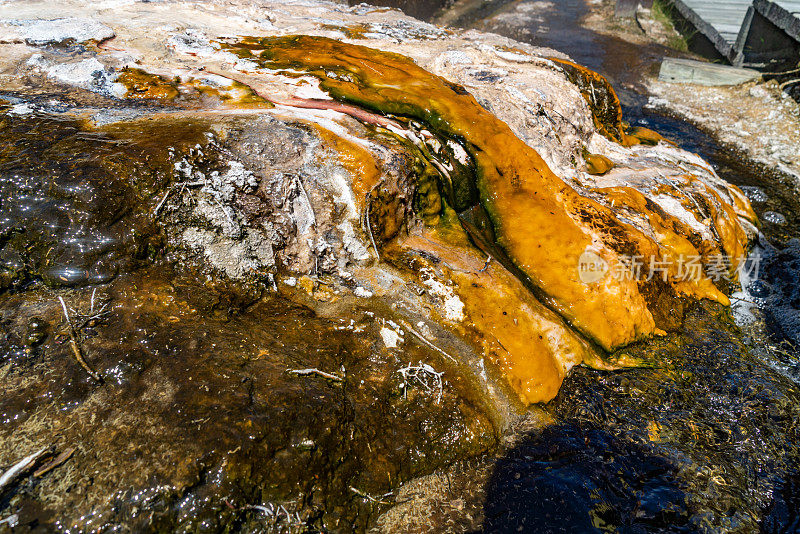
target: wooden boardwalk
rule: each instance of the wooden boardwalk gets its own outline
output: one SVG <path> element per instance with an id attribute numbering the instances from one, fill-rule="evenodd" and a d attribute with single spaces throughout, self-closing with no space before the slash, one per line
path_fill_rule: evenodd
<path id="1" fill-rule="evenodd" d="M 717 41 L 729 50 L 734 44 L 741 28 L 748 10 L 752 4 L 752 0 L 677 0 L 675 5 L 682 4 L 693 13 L 695 17 L 700 19 L 707 28 L 697 28 L 702 32 L 717 46 Z M 724 49 L 719 51 L 724 55 L 728 55 Z"/>
<path id="2" fill-rule="evenodd" d="M 800 41 L 800 0 L 754 0 L 753 4 L 755 11 L 762 15 L 784 31 L 794 39 Z"/>
<path id="3" fill-rule="evenodd" d="M 735 53 L 734 47 L 748 12 L 752 5 L 752 0 L 673 0 L 674 5 L 681 15 L 709 40 L 723 57 L 730 59 Z"/>
<path id="4" fill-rule="evenodd" d="M 765 47 L 792 53 L 792 40 L 800 44 L 800 0 L 670 0 L 681 15 L 712 43 L 719 54 L 737 66 L 771 60 L 770 50 L 760 49 Z"/>

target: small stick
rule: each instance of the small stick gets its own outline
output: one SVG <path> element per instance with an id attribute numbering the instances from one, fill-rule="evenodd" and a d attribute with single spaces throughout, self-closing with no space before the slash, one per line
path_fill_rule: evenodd
<path id="1" fill-rule="evenodd" d="M 165 194 L 163 196 L 161 200 L 155 208 L 153 212 L 154 216 L 157 215 L 159 211 L 163 205 L 174 188 L 174 186 L 170 186 L 167 190 Z"/>
<path id="2" fill-rule="evenodd" d="M 794 69 L 780 72 L 764 72 L 760 74 L 763 76 L 778 76 L 792 74 L 800 72 L 800 68 L 796 68 L 798 69 Z"/>
<path id="3" fill-rule="evenodd" d="M 213 199 L 219 207 L 220 209 L 225 215 L 231 224 L 234 228 L 234 229 L 238 226 L 236 222 L 235 222 L 233 218 L 216 196 L 212 196 Z"/>
<path id="4" fill-rule="evenodd" d="M 317 375 L 327 379 L 332 380 L 338 382 L 342 382 L 345 380 L 343 378 L 337 375 L 325 372 L 315 368 L 311 368 L 307 369 L 289 370 L 287 372 L 291 374 L 303 376 L 313 375 Z"/>
<path id="5" fill-rule="evenodd" d="M 431 348 L 435 350 L 443 355 L 452 361 L 457 362 L 456 358 L 455 358 L 426 339 L 422 334 L 418 332 L 405 321 L 401 321 L 402 326 L 404 327 L 417 337 L 418 339 Z"/>
<path id="6" fill-rule="evenodd" d="M 83 357 L 80 347 L 77 341 L 77 337 L 71 321 L 69 315 L 67 307 L 62 297 L 60 295 L 58 298 L 61 304 L 68 328 L 68 332 L 70 339 L 70 344 L 73 354 L 78 362 L 89 375 L 96 381 L 102 383 L 102 377 L 90 367 Z"/>
<path id="7" fill-rule="evenodd" d="M 110 311 L 101 311 L 91 316 L 86 317 L 76 330 L 76 331 L 80 331 L 87 326 L 94 320 L 99 320 L 111 313 Z M 103 310 L 106 306 L 105 304 L 101 310 Z"/>
<path id="8" fill-rule="evenodd" d="M 48 448 L 45 447 L 21 460 L 16 464 L 3 473 L 0 477 L 0 491 L 1 491 L 23 473 L 29 469 L 47 452 Z"/>
<path id="9" fill-rule="evenodd" d="M 497 337 L 492 334 L 490 334 L 505 352 L 511 355 L 510 351 L 509 351 Z"/>
<path id="10" fill-rule="evenodd" d="M 781 91 L 787 87 L 795 84 L 800 83 L 800 78 L 795 78 L 797 79 L 792 79 L 784 82 L 779 85 L 779 90 L 782 90 Z"/>
<path id="11" fill-rule="evenodd" d="M 313 225 L 316 229 L 317 223 L 316 218 L 311 200 L 300 178 L 296 176 L 296 181 L 298 185 L 300 190 L 304 196 L 311 212 L 312 222 Z"/>
<path id="12" fill-rule="evenodd" d="M 380 504 L 389 505 L 394 503 L 385 501 L 375 497 L 352 486 L 350 486 L 349 489 L 356 494 L 361 497 L 367 500 L 375 503 Z M 391 495 L 391 492 L 385 495 Z"/>
<path id="13" fill-rule="evenodd" d="M 57 457 L 38 469 L 38 470 L 33 473 L 36 478 L 40 477 L 66 462 L 73 455 L 76 450 L 76 447 L 70 447 L 57 456 Z"/>
<path id="14" fill-rule="evenodd" d="M 380 262 L 380 254 L 376 245 L 371 228 L 370 215 L 370 203 L 369 201 L 373 192 L 380 184 L 378 181 L 365 196 L 365 217 L 366 229 L 369 236 L 372 245 L 376 255 L 377 261 Z"/>

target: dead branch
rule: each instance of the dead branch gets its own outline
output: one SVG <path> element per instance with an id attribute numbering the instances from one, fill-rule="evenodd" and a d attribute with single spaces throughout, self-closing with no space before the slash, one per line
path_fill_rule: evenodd
<path id="1" fill-rule="evenodd" d="M 383 500 L 384 497 L 391 496 L 392 492 L 385 494 L 379 498 L 377 498 L 365 492 L 363 492 L 352 486 L 348 488 L 357 495 L 361 497 L 365 500 L 379 504 L 390 505 L 395 503 Z"/>
<path id="2" fill-rule="evenodd" d="M 315 368 L 310 368 L 306 369 L 288 370 L 287 373 L 295 375 L 302 376 L 317 375 L 326 379 L 338 382 L 342 382 L 345 380 L 343 378 L 337 375 L 325 372 Z"/>
<path id="3" fill-rule="evenodd" d="M 157 216 L 160 210 L 175 187 L 174 185 L 169 187 L 163 196 L 160 201 L 156 206 L 153 211 L 153 216 Z"/>
<path id="4" fill-rule="evenodd" d="M 63 464 L 68 460 L 69 460 L 76 450 L 76 447 L 70 447 L 62 452 L 55 458 L 34 472 L 34 477 L 40 477 Z"/>
<path id="5" fill-rule="evenodd" d="M 47 452 L 48 448 L 45 447 L 21 460 L 16 464 L 3 473 L 0 477 L 0 493 L 7 486 L 13 482 L 21 475 L 33 467 L 38 460 Z"/>
<path id="6" fill-rule="evenodd" d="M 409 386 L 416 385 L 420 386 L 429 392 L 433 391 L 437 391 L 437 398 L 436 403 L 440 404 L 443 393 L 443 382 L 442 377 L 445 372 L 438 372 L 431 366 L 420 361 L 417 365 L 409 365 L 398 370 L 404 380 L 401 386 L 403 390 L 404 397 L 406 396 Z"/>
<path id="7" fill-rule="evenodd" d="M 401 321 L 401 325 L 408 330 L 413 334 L 421 341 L 429 347 L 443 355 L 452 361 L 458 361 L 454 357 L 449 354 L 441 349 L 425 338 L 422 334 L 418 332 L 405 321 Z"/>
<path id="8" fill-rule="evenodd" d="M 796 69 L 791 69 L 786 71 L 778 72 L 764 72 L 760 74 L 763 76 L 780 76 L 798 73 L 800 73 L 800 68 L 794 68 Z"/>
<path id="9" fill-rule="evenodd" d="M 74 356 L 81 366 L 93 379 L 99 383 L 102 383 L 102 377 L 89 366 L 83 356 L 78 342 L 76 333 L 69 315 L 67 307 L 62 297 L 60 295 L 58 298 L 61 304 L 67 325 L 67 332 L 69 336 L 71 348 Z"/>
<path id="10" fill-rule="evenodd" d="M 283 524 L 285 519 L 286 526 L 289 526 L 289 532 L 300 531 L 294 529 L 304 529 L 305 523 L 300 516 L 299 512 L 290 513 L 282 504 L 276 505 L 272 503 L 266 503 L 266 505 L 245 505 L 238 509 L 259 511 L 267 516 L 271 521 L 273 526 Z M 235 507 L 226 501 L 229 507 L 236 509 Z"/>
<path id="11" fill-rule="evenodd" d="M 379 186 L 381 182 L 377 182 L 365 196 L 364 214 L 365 226 L 370 239 L 372 245 L 376 255 L 377 261 L 380 262 L 380 254 L 375 242 L 371 227 L 370 214 L 370 199 L 375 189 Z"/>
<path id="12" fill-rule="evenodd" d="M 316 217 L 310 197 L 307 192 L 300 177 L 296 177 L 296 182 L 299 187 L 301 193 L 303 194 L 308 205 L 311 213 L 312 223 L 316 229 L 317 224 Z"/>

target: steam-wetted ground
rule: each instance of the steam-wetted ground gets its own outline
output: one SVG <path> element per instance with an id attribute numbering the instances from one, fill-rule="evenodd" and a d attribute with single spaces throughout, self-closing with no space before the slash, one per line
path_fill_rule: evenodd
<path id="1" fill-rule="evenodd" d="M 627 121 L 657 130 L 686 149 L 698 153 L 711 162 L 723 178 L 744 188 L 762 222 L 760 278 L 748 284 L 748 292 L 734 294 L 736 322 L 727 310 L 695 306 L 687 313 L 685 333 L 664 343 L 655 342 L 636 349 L 653 367 L 605 373 L 579 368 L 566 380 L 557 398 L 545 408 L 554 416 L 555 425 L 532 433 L 510 448 L 492 469 L 483 504 L 485 532 L 731 532 L 797 532 L 800 528 L 798 422 L 800 415 L 800 300 L 797 284 L 800 268 L 800 233 L 798 186 L 789 177 L 743 161 L 741 155 L 726 150 L 692 124 L 648 110 L 641 78 L 655 72 L 663 55 L 681 55 L 656 44 L 643 46 L 583 28 L 581 21 L 590 11 L 583 0 L 487 2 L 449 17 L 461 26 L 474 27 L 565 52 L 578 62 L 606 76 L 618 91 Z"/>

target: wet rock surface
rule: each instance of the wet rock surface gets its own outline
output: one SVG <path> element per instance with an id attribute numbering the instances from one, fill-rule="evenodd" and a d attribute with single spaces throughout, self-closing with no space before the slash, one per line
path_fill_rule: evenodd
<path id="1" fill-rule="evenodd" d="M 493 471 L 486 465 L 450 469 L 445 482 L 420 480 L 432 498 L 419 497 L 383 517 L 384 531 L 403 530 L 425 532 L 485 529 L 484 506 L 509 523 L 493 522 L 493 531 L 512 531 L 535 520 L 535 531 L 595 531 L 608 529 L 624 531 L 782 532 L 795 530 L 800 514 L 793 492 L 797 486 L 794 442 L 792 417 L 795 409 L 798 348 L 786 338 L 793 335 L 792 319 L 799 313 L 792 301 L 795 257 L 790 240 L 796 235 L 797 225 L 791 222 L 797 200 L 796 183 L 791 174 L 775 172 L 775 160 L 767 158 L 765 166 L 749 159 L 758 149 L 758 143 L 732 151 L 726 141 L 735 131 L 718 111 L 719 101 L 703 100 L 701 91 L 680 85 L 673 92 L 678 101 L 702 100 L 703 111 L 718 119 L 721 129 L 709 128 L 703 131 L 670 115 L 659 114 L 659 106 L 641 108 L 647 97 L 621 90 L 626 120 L 653 128 L 689 150 L 702 154 L 725 179 L 743 187 L 762 223 L 761 270 L 750 291 L 733 294 L 735 322 L 744 329 L 723 352 L 717 348 L 718 334 L 667 350 L 683 369 L 684 347 L 705 347 L 685 364 L 705 377 L 700 381 L 666 378 L 663 370 L 635 370 L 609 375 L 585 374 L 581 368 L 566 380 L 560 395 L 577 395 L 578 414 L 570 401 L 552 412 L 560 432 L 532 432 L 519 448 L 511 447 L 493 479 L 493 497 L 487 498 L 486 487 Z M 597 25 L 598 3 L 587 10 L 583 4 L 561 3 L 556 13 L 548 12 L 549 2 L 514 2 L 505 11 L 500 1 L 487 11 L 461 21 L 464 26 L 487 27 L 504 34 L 561 49 L 614 80 L 616 87 L 629 88 L 647 79 L 649 63 L 675 51 L 655 50 L 605 18 Z M 710 437 L 704 446 L 674 425 L 716 429 L 735 437 L 728 441 Z M 769 392 L 743 412 L 735 408 L 743 388 L 760 390 L 765 383 L 778 392 L 774 399 Z M 657 504 L 680 514 L 657 517 L 637 507 L 652 504 L 662 490 L 666 498 Z M 734 482 L 706 484 L 708 470 L 733 474 Z M 698 387 L 713 387 L 713 409 L 694 410 L 695 405 L 710 406 L 696 391 Z M 678 469 L 699 448 L 699 468 Z M 544 506 L 536 493 L 543 491 L 557 497 Z M 787 224 L 777 225 L 769 213 L 787 214 Z M 796 129 L 791 125 L 772 140 L 775 144 Z M 717 355 L 724 354 L 724 364 L 736 371 L 717 368 Z M 673 425 L 670 431 L 650 423 L 655 412 L 661 425 Z M 613 38 L 602 38 L 587 29 L 596 27 Z M 636 376 L 638 392 L 627 387 L 630 376 Z M 738 445 L 757 435 L 759 446 Z M 677 401 L 661 405 L 666 390 Z M 597 449 L 608 446 L 619 452 L 610 456 Z M 709 135 L 708 131 L 723 135 L 723 146 Z M 435 527 L 415 518 L 436 517 Z M 582 409 L 591 393 L 593 410 Z M 759 112 L 769 114 L 775 107 L 765 105 Z M 747 101 L 746 88 L 734 91 Z M 783 415 L 775 417 L 773 406 L 778 404 Z M 751 465 L 743 478 L 740 464 Z M 610 474 L 605 465 L 623 468 Z M 721 329 L 719 323 L 711 323 L 710 332 Z M 724 493 L 723 507 L 714 500 Z M 566 507 L 575 514 L 564 518 Z M 469 526 L 456 528 L 467 518 Z M 518 11 L 504 20 L 503 13 Z M 408 485 L 411 496 L 418 486 Z M 630 42 L 620 47 L 620 37 Z M 765 319 L 776 315 L 783 321 Z"/>
<path id="2" fill-rule="evenodd" d="M 146 259 L 149 240 L 154 232 L 152 221 L 142 215 L 151 194 L 161 189 L 171 176 L 146 161 L 146 154 L 134 139 L 119 139 L 83 131 L 79 122 L 55 116 L 21 115 L 9 113 L 2 117 L 3 145 L 1 160 L 3 213 L 2 276 L 4 289 L 21 289 L 35 280 L 53 286 L 82 286 L 110 281 L 120 270 L 125 271 Z M 185 142 L 190 143 L 190 132 L 186 132 Z"/>
<path id="3" fill-rule="evenodd" d="M 442 359 L 426 345 L 408 340 L 401 350 L 387 348 L 380 333 L 387 328 L 379 308 L 351 302 L 346 311 L 325 319 L 300 302 L 294 277 L 280 282 L 251 272 L 275 266 L 272 254 L 264 264 L 246 266 L 260 257 L 251 249 L 225 245 L 248 240 L 232 208 L 228 219 L 220 201 L 234 205 L 231 190 L 254 192 L 241 168 L 219 157 L 231 150 L 212 146 L 209 122 L 177 120 L 158 125 L 126 124 L 101 132 L 64 119 L 36 114 L 8 117 L 2 173 L 7 179 L 6 200 L 12 220 L 3 253 L 20 259 L 19 266 L 6 262 L 9 284 L 2 303 L 3 345 L 2 456 L 11 460 L 24 448 L 77 449 L 63 468 L 41 477 L 32 477 L 2 495 L 2 504 L 21 528 L 94 529 L 122 525 L 133 529 L 179 531 L 235 529 L 363 528 L 391 496 L 395 483 L 492 448 L 496 429 L 481 400 L 456 378 L 428 379 Z M 269 155 L 257 171 L 288 175 L 303 144 L 307 132 L 270 123 L 274 148 L 261 141 L 259 147 Z M 75 360 L 59 298 L 65 299 L 82 355 L 104 380 L 97 384 Z M 205 252 L 184 237 L 195 224 L 210 235 Z M 90 277 L 97 264 L 120 259 L 105 280 Z M 109 235 L 110 246 L 98 250 L 80 236 Z M 284 224 L 297 225 L 291 194 L 279 196 L 289 205 Z M 16 187 L 23 176 L 48 180 L 47 186 Z M 168 184 L 176 178 L 199 180 L 189 192 Z M 428 361 L 419 379 L 404 380 L 403 370 L 420 366 Z M 249 142 L 233 122 L 228 138 Z M 217 198 L 216 213 L 201 208 Z M 63 510 L 82 510 L 81 515 L 63 514 Z M 225 272 L 226 264 L 245 271 Z M 175 199 L 162 196 L 173 187 Z M 62 276 L 47 276 L 54 267 Z"/>
<path id="4" fill-rule="evenodd" d="M 694 327 L 673 346 L 665 346 L 652 352 L 656 369 L 605 377 L 600 382 L 601 387 L 591 393 L 579 384 L 583 377 L 576 375 L 575 389 L 567 389 L 555 405 L 563 420 L 590 424 L 588 434 L 592 434 L 592 425 L 622 441 L 623 457 L 633 454 L 640 445 L 651 458 L 623 467 L 621 480 L 615 480 L 619 472 L 599 480 L 610 484 L 603 492 L 611 492 L 604 502 L 613 501 L 613 487 L 619 487 L 628 476 L 637 489 L 625 493 L 628 502 L 611 522 L 632 527 L 641 523 L 645 530 L 666 524 L 676 531 L 738 531 L 757 530 L 764 511 L 772 505 L 774 488 L 780 486 L 784 478 L 791 477 L 798 452 L 794 446 L 796 429 L 790 422 L 797 418 L 798 387 L 796 383 L 785 375 L 767 367 L 738 338 L 734 329 L 728 332 L 720 330 L 718 310 L 697 308 L 690 312 L 688 322 Z"/>
<path id="5" fill-rule="evenodd" d="M 242 309 L 209 288 L 162 268 L 119 277 L 95 296 L 95 303 L 109 303 L 100 319 L 82 329 L 82 349 L 89 363 L 105 377 L 102 385 L 95 384 L 74 361 L 58 331 L 61 310 L 52 291 L 41 289 L 6 297 L 3 303 L 4 345 L 3 458 L 14 458 L 19 450 L 31 447 L 78 448 L 73 457 L 57 471 L 25 482 L 3 496 L 4 508 L 20 515 L 20 524 L 53 528 L 105 529 L 118 524 L 134 530 L 211 531 L 227 528 L 257 530 L 264 527 L 337 529 L 362 528 L 380 507 L 366 495 L 385 495 L 394 483 L 489 449 L 495 441 L 493 426 L 474 403 L 459 395 L 447 379 L 438 393 L 413 384 L 401 390 L 398 369 L 431 359 L 427 347 L 409 347 L 400 354 L 375 345 L 380 322 L 371 312 L 354 309 L 350 319 L 323 319 L 307 308 L 275 295 Z M 88 313 L 91 290 L 65 295 L 79 318 Z M 45 339 L 30 345 L 30 316 L 47 325 Z M 311 368 L 327 370 L 339 380 L 288 372 Z M 64 515 L 63 510 L 83 510 L 82 516 Z M 359 317 L 355 331 L 347 329 L 353 317 Z M 271 513 L 251 505 L 271 506 Z"/>
<path id="6" fill-rule="evenodd" d="M 22 4 L 5 21 L 0 169 L 2 200 L 2 377 L 0 462 L 4 467 L 45 446 L 50 455 L 0 493 L 0 530 L 311 531 L 471 529 L 497 530 L 565 512 L 559 501 L 573 495 L 575 527 L 606 524 L 656 530 L 669 523 L 733 530 L 792 514 L 792 499 L 769 498 L 772 488 L 791 487 L 794 450 L 777 450 L 795 436 L 765 419 L 792 420 L 795 393 L 782 374 L 769 374 L 745 407 L 728 387 L 719 406 L 705 389 L 688 396 L 692 372 L 711 382 L 729 368 L 736 384 L 762 380 L 728 330 L 726 284 L 629 283 L 621 300 L 607 301 L 601 318 L 564 297 L 577 288 L 596 299 L 604 293 L 578 284 L 577 259 L 591 240 L 608 261 L 629 252 L 726 252 L 740 261 L 756 221 L 746 196 L 720 179 L 707 163 L 647 132 L 625 129 L 617 99 L 603 78 L 577 66 L 570 72 L 558 53 L 475 32 L 454 33 L 380 9 L 329 3 L 245 5 L 171 5 L 169 14 L 137 2 L 112 15 L 66 1 L 62 26 L 50 27 L 35 4 Z M 686 450 L 687 432 L 674 412 L 731 434 L 730 413 L 751 408 L 758 419 L 745 433 L 772 432 L 757 450 L 740 433 L 729 439 L 746 454 L 749 470 L 774 459 L 773 476 L 741 474 L 726 455 L 710 462 L 748 491 L 731 494 L 727 509 L 706 497 L 700 456 L 717 445 Z M 541 471 L 519 473 L 516 461 L 534 457 L 576 483 L 568 488 L 542 481 Z M 565 269 L 541 274 L 541 256 L 530 252 L 544 241 Z M 602 373 L 577 366 L 582 362 L 602 370 L 645 362 L 643 370 Z M 28 41 L 18 35 L 20 22 L 52 36 Z M 589 172 L 593 153 L 609 161 L 603 172 Z M 542 517 L 529 502 L 550 491 Z M 548 235 L 519 234 L 526 220 Z M 640 306 L 631 326 L 626 298 Z M 569 227 L 576 242 L 552 237 Z M 720 308 L 696 303 L 704 296 L 721 302 Z M 661 341 L 649 338 L 663 328 L 674 332 Z M 605 398 L 620 408 L 611 419 Z M 546 408 L 525 406 L 556 397 Z"/>
<path id="7" fill-rule="evenodd" d="M 456 465 L 438 479 L 420 479 L 398 493 L 411 499 L 379 518 L 380 532 L 435 532 L 444 530 L 498 532 L 601 532 L 612 530 L 631 532 L 779 532 L 795 524 L 800 516 L 791 488 L 796 484 L 798 394 L 797 377 L 765 364 L 764 355 L 751 353 L 725 311 L 717 307 L 696 307 L 688 312 L 687 322 L 692 328 L 680 338 L 647 348 L 649 367 L 602 374 L 579 368 L 566 379 L 558 396 L 531 423 L 534 428 L 518 427 L 514 438 L 502 444 L 498 455 L 478 464 Z M 550 425 L 540 425 L 549 415 Z"/>
<path id="8" fill-rule="evenodd" d="M 330 20 L 320 24 L 305 6 L 283 14 L 283 27 L 268 19 L 247 19 L 247 27 L 236 27 L 229 18 L 205 13 L 193 28 L 153 35 L 116 23 L 114 42 L 80 44 L 66 61 L 56 48 L 39 47 L 37 52 L 13 42 L 6 67 L 27 72 L 23 85 L 32 93 L 53 83 L 132 104 L 159 106 L 179 115 L 245 114 L 276 118 L 252 122 L 252 134 L 266 130 L 299 152 L 282 163 L 288 171 L 267 175 L 233 147 L 227 167 L 194 169 L 189 161 L 175 162 L 176 181 L 153 210 L 171 218 L 170 201 L 182 200 L 175 220 L 168 221 L 169 241 L 201 255 L 212 268 L 234 280 L 270 279 L 272 267 L 309 274 L 332 274 L 342 283 L 386 296 L 400 280 L 415 271 L 428 274 L 414 283 L 430 288 L 424 294 L 408 296 L 408 310 L 418 315 L 443 302 L 446 312 L 435 317 L 451 326 L 466 320 L 457 310 L 476 285 L 455 283 L 442 269 L 423 269 L 399 258 L 383 258 L 401 273 L 366 266 L 389 241 L 422 236 L 418 252 L 426 253 L 424 241 L 444 240 L 444 253 L 469 264 L 479 250 L 501 264 L 484 284 L 497 285 L 500 293 L 515 294 L 519 282 L 534 295 L 532 307 L 524 307 L 523 331 L 544 341 L 532 359 L 524 345 L 510 348 L 486 327 L 497 322 L 474 312 L 468 320 L 476 332 L 458 334 L 501 369 L 523 404 L 549 400 L 571 367 L 582 362 L 604 369 L 617 364 L 606 361 L 604 353 L 681 325 L 682 298 L 707 298 L 727 304 L 727 298 L 707 273 L 681 279 L 681 258 L 692 257 L 707 267 L 716 255 L 728 256 L 731 274 L 741 262 L 755 219 L 746 196 L 723 181 L 702 160 L 662 142 L 658 135 L 640 128 L 626 132 L 618 100 L 604 78 L 549 51 L 516 47 L 501 38 L 489 46 L 482 35 L 463 34 L 459 51 L 443 30 L 389 12 L 329 5 Z M 663 277 L 614 276 L 630 256 L 667 265 Z M 319 138 L 330 138 L 345 174 L 313 160 Z M 578 269 L 588 259 L 597 263 L 600 276 L 586 282 Z M 393 19 L 409 41 L 399 44 L 395 30 L 376 24 L 377 12 L 382 20 Z M 135 4 L 125 9 L 160 23 L 163 19 Z M 314 132 L 280 127 L 280 122 L 313 124 Z M 585 158 L 607 162 L 601 180 Z M 222 126 L 208 138 L 212 148 L 229 133 Z M 317 35 L 258 35 L 268 31 L 283 34 L 301 29 Z M 194 11 L 169 13 L 169 20 L 179 21 Z M 82 7 L 65 5 L 66 14 L 83 14 Z M 476 70 L 497 72 L 496 78 L 476 77 Z M 376 275 L 388 281 L 378 288 L 369 278 Z M 201 164 L 205 144 L 194 147 Z M 372 48 L 336 39 L 370 43 Z M 241 35 L 213 37 L 231 30 Z"/>

